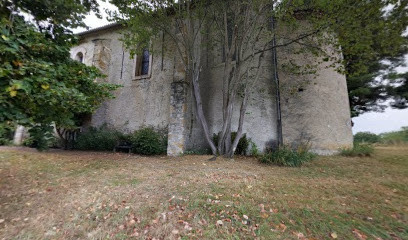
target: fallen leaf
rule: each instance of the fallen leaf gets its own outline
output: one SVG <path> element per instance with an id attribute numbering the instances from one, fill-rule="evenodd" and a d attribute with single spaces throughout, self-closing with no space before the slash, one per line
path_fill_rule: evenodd
<path id="1" fill-rule="evenodd" d="M 277 226 L 277 227 L 281 232 L 285 232 L 287 228 L 288 227 L 284 224 L 282 223 Z"/>
<path id="2" fill-rule="evenodd" d="M 364 240 L 367 239 L 367 236 L 363 234 L 357 229 L 353 229 L 352 231 L 356 237 L 356 238 L 360 240 Z"/>
<path id="3" fill-rule="evenodd" d="M 338 235 L 337 237 L 337 234 L 334 232 L 330 234 L 331 238 L 336 239 L 337 239 Z"/>
<path id="4" fill-rule="evenodd" d="M 131 236 L 134 237 L 138 237 L 140 235 L 139 232 L 138 233 L 136 228 L 132 231 L 134 231 Z"/>
<path id="5" fill-rule="evenodd" d="M 5 219 L 0 219 L 0 224 L 6 221 L 5 220 Z"/>
<path id="6" fill-rule="evenodd" d="M 264 204 L 259 204 L 261 213 L 267 212 L 265 210 Z"/>
<path id="7" fill-rule="evenodd" d="M 175 229 L 173 231 L 172 229 L 172 234 L 176 235 L 179 234 L 179 231 Z"/>
<path id="8" fill-rule="evenodd" d="M 299 232 L 298 233 L 294 233 L 295 235 L 295 237 L 296 235 L 298 239 L 303 239 L 301 240 L 305 239 L 305 237 L 303 233 Z"/>

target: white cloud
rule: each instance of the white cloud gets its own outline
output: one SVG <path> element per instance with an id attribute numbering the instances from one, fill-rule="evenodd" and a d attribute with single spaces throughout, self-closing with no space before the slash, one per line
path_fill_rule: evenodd
<path id="1" fill-rule="evenodd" d="M 106 25 L 110 23 L 107 19 L 108 15 L 107 15 L 105 9 L 114 10 L 117 8 L 115 6 L 107 2 L 98 1 L 100 7 L 99 7 L 101 15 L 102 15 L 102 19 L 99 19 L 95 14 L 91 14 L 86 17 L 85 22 L 86 25 L 91 28 L 91 29 L 100 27 Z M 87 30 L 84 28 L 78 28 L 73 30 L 74 33 L 78 33 Z"/>

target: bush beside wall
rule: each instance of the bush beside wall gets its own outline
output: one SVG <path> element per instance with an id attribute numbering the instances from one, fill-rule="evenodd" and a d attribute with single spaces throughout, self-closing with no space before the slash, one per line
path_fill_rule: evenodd
<path id="1" fill-rule="evenodd" d="M 156 131 L 152 128 L 144 128 L 134 132 L 134 133 L 130 135 L 130 141 L 132 144 L 134 153 L 145 155 L 154 155 L 165 154 L 167 151 L 167 134 L 163 132 Z"/>
<path id="2" fill-rule="evenodd" d="M 348 157 L 368 157 L 372 155 L 374 151 L 374 147 L 372 145 L 368 144 L 361 143 L 357 143 L 355 144 L 354 144 L 353 148 L 349 148 L 341 149 L 340 151 L 340 155 Z"/>
<path id="3" fill-rule="evenodd" d="M 274 165 L 286 167 L 299 167 L 303 165 L 303 164 L 312 160 L 317 156 L 312 153 L 306 148 L 302 148 L 293 149 L 288 146 L 283 146 L 275 150 L 274 150 L 259 156 L 259 162 L 261 163 Z"/>
<path id="4" fill-rule="evenodd" d="M 79 150 L 102 151 L 112 151 L 115 147 L 123 135 L 118 131 L 102 127 L 100 128 L 90 128 L 89 131 L 85 132 L 79 134 L 77 140 L 75 141 L 74 148 Z"/>
<path id="5" fill-rule="evenodd" d="M 238 143 L 237 147 L 234 154 L 242 155 L 246 155 L 250 142 L 246 136 L 246 134 L 242 134 L 242 136 Z M 217 146 L 220 133 L 216 134 L 214 132 L 213 136 L 213 140 L 215 145 Z M 231 141 L 232 143 L 235 139 L 236 138 L 237 132 L 231 132 Z"/>
<path id="6" fill-rule="evenodd" d="M 0 145 L 6 145 L 11 143 L 13 139 L 13 136 L 15 128 L 15 124 L 8 122 L 3 122 L 5 123 L 0 123 Z"/>

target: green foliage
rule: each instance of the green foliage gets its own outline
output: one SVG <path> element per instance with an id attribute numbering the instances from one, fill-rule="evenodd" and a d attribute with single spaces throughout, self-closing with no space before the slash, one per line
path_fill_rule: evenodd
<path id="1" fill-rule="evenodd" d="M 408 143 L 408 127 L 404 127 L 399 131 L 397 131 L 386 133 L 381 134 L 382 142 L 386 144 L 397 144 Z"/>
<path id="2" fill-rule="evenodd" d="M 377 143 L 381 142 L 381 137 L 378 135 L 373 133 L 367 132 L 360 132 L 354 135 L 354 143 Z"/>
<path id="3" fill-rule="evenodd" d="M 270 164 L 286 167 L 301 167 L 303 164 L 312 160 L 317 156 L 310 152 L 305 148 L 292 149 L 291 147 L 287 146 L 283 146 L 275 150 L 264 154 L 259 157 L 259 163 Z"/>
<path id="4" fill-rule="evenodd" d="M 237 147 L 234 154 L 245 155 L 249 147 L 250 142 L 244 133 L 238 143 Z M 213 136 L 213 141 L 215 145 L 218 145 L 219 137 L 219 133 L 218 135 L 214 133 Z M 237 132 L 231 132 L 231 141 L 232 143 L 235 139 L 237 134 Z"/>
<path id="5" fill-rule="evenodd" d="M 348 157 L 368 157 L 372 155 L 374 151 L 374 147 L 372 145 L 368 144 L 361 143 L 358 143 L 354 144 L 353 148 L 345 148 L 340 150 L 340 155 Z"/>
<path id="6" fill-rule="evenodd" d="M 54 127 L 51 125 L 42 124 L 38 124 L 33 126 L 28 130 L 30 137 L 24 141 L 24 145 L 30 147 L 35 148 L 40 151 L 48 150 L 50 146 L 52 146 L 55 141 L 54 131 Z"/>
<path id="7" fill-rule="evenodd" d="M 250 156 L 258 157 L 260 154 L 259 150 L 256 144 L 250 139 L 249 138 L 249 142 L 251 146 L 250 149 Z"/>
<path id="8" fill-rule="evenodd" d="M 0 3 L 0 9 L 4 11 L 6 8 L 15 10 L 20 12 L 23 11 L 33 16 L 35 21 L 42 22 L 43 28 L 54 27 L 69 27 L 73 29 L 77 27 L 86 27 L 83 21 L 87 14 L 92 11 L 98 16 L 100 16 L 98 6 L 98 0 L 55 0 L 51 1 L 47 0 L 7 0 L 2 0 Z"/>
<path id="9" fill-rule="evenodd" d="M 119 141 L 123 135 L 115 130 L 109 129 L 104 126 L 99 128 L 91 128 L 87 131 L 80 134 L 79 135 L 73 147 L 79 150 L 104 151 L 112 151 Z"/>
<path id="10" fill-rule="evenodd" d="M 144 128 L 134 132 L 130 137 L 130 140 L 132 144 L 134 153 L 145 155 L 154 155 L 165 154 L 167 151 L 167 134 L 163 133 L 160 133 L 160 131 L 156 131 L 152 128 Z"/>
<path id="11" fill-rule="evenodd" d="M 14 124 L 10 122 L 2 122 L 4 123 L 0 123 L 0 145 L 6 145 L 8 144 L 12 141 L 15 128 L 15 124 Z"/>
<path id="12" fill-rule="evenodd" d="M 392 107 L 403 108 L 407 108 L 406 96 L 408 89 L 394 84 L 390 74 L 384 75 L 384 72 L 395 71 L 396 67 L 400 66 L 405 63 L 404 55 L 408 53 L 408 45 L 407 38 L 402 36 L 408 23 L 408 14 L 407 1 L 393 2 L 378 0 L 374 1 L 344 1 L 354 8 L 346 14 L 341 13 L 343 16 L 345 24 L 340 25 L 337 30 L 345 59 L 344 60 L 347 72 L 347 79 L 349 94 L 349 98 L 353 117 L 357 116 L 362 113 L 370 111 L 382 111 L 386 106 L 384 100 L 397 98 L 395 102 L 390 103 Z M 395 5 L 386 15 L 384 12 L 384 8 L 390 3 Z M 398 98 L 405 95 L 402 99 Z"/>
<path id="13" fill-rule="evenodd" d="M 96 67 L 89 67 L 70 58 L 70 49 L 78 40 L 66 29 L 67 25 L 74 27 L 79 25 L 86 11 L 90 11 L 96 3 L 94 0 L 76 1 L 71 0 L 65 1 L 60 0 L 51 2 L 45 0 L 31 1 L 7 1 L 0 3 L 0 122 L 13 121 L 25 126 L 50 125 L 54 122 L 57 126 L 70 127 L 75 126 L 78 116 L 95 111 L 105 99 L 113 97 L 112 92 L 119 86 L 105 83 L 97 83 L 95 79 L 104 77 Z M 38 26 L 25 21 L 22 16 L 12 13 L 11 9 L 32 13 L 34 18 L 39 21 L 46 20 Z"/>
<path id="14" fill-rule="evenodd" d="M 391 99 L 396 96 L 400 96 L 408 93 L 408 89 L 399 87 L 392 83 L 391 75 L 384 75 L 385 72 L 394 71 L 396 67 L 401 66 L 405 61 L 404 55 L 408 54 L 408 38 L 404 37 L 408 20 L 408 1 L 390 1 L 376 0 L 366 1 L 344 0 L 339 1 L 321 0 L 284 0 L 282 6 L 292 6 L 286 11 L 292 14 L 282 16 L 286 22 L 298 23 L 298 19 L 304 19 L 313 24 L 315 29 L 321 29 L 320 33 L 334 32 L 336 37 L 331 40 L 326 37 L 321 39 L 341 49 L 344 59 L 334 59 L 330 55 L 322 60 L 328 62 L 334 60 L 345 67 L 340 71 L 346 74 L 352 115 L 354 117 L 365 112 L 383 110 L 386 106 L 382 100 Z M 407 107 L 407 103 L 406 99 L 391 106 L 400 108 Z M 291 1 L 291 4 L 284 4 Z"/>
<path id="15" fill-rule="evenodd" d="M 2 19 L 0 46 L 1 55 L 0 64 L 0 76 L 2 80 L 0 84 L 0 121 L 17 121 L 27 124 L 54 122 L 58 125 L 74 125 L 75 114 L 92 113 L 105 98 L 112 97 L 110 92 L 118 87 L 114 85 L 94 82 L 95 79 L 102 76 L 96 68 L 87 66 L 71 59 L 69 53 L 70 44 L 61 45 L 56 43 L 45 35 L 37 31 L 30 25 L 17 17 L 10 27 L 5 19 Z"/>
<path id="16" fill-rule="evenodd" d="M 394 97 L 392 102 L 391 105 L 393 108 L 400 109 L 404 109 L 407 107 L 408 103 L 408 72 L 400 74 L 394 72 L 388 75 L 391 82 L 393 84 L 392 87 L 388 87 L 387 91 Z"/>

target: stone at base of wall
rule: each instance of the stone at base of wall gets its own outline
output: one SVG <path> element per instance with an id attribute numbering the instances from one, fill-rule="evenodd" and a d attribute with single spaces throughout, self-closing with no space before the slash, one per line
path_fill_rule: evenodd
<path id="1" fill-rule="evenodd" d="M 25 140 L 26 131 L 25 127 L 20 125 L 18 125 L 15 132 L 13 140 L 13 144 L 18 146 L 23 144 L 24 138 Z"/>

